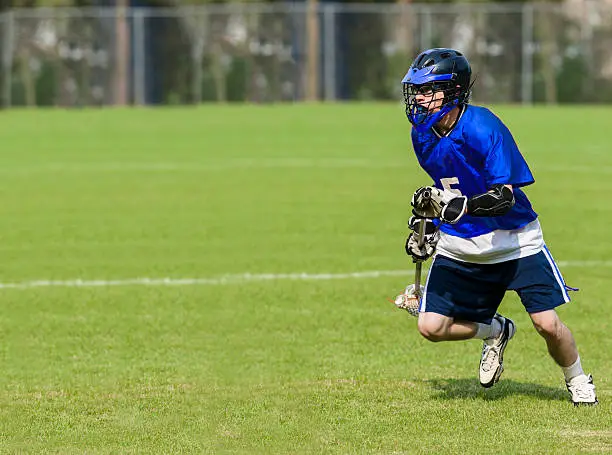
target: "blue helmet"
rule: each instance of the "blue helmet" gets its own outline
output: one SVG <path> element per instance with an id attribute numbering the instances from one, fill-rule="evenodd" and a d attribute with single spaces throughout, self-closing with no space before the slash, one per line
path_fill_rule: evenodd
<path id="1" fill-rule="evenodd" d="M 406 114 L 409 120 L 418 131 L 425 131 L 429 129 L 456 106 L 467 103 L 471 92 L 471 70 L 469 62 L 461 52 L 452 49 L 442 48 L 434 48 L 422 52 L 414 61 L 402 81 Z M 432 112 L 429 106 L 433 101 L 425 105 L 417 103 L 416 98 L 417 93 L 444 91 L 444 97 L 440 108 L 436 113 Z"/>

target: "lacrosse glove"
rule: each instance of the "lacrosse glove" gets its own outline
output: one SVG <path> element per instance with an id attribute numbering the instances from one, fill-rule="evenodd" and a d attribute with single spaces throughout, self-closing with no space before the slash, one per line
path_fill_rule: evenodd
<path id="1" fill-rule="evenodd" d="M 406 253 L 412 257 L 414 262 L 424 261 L 430 258 L 435 252 L 437 243 L 439 239 L 439 232 L 432 219 L 422 218 L 413 215 L 408 222 L 408 226 L 412 231 L 406 241 L 405 246 Z M 423 245 L 419 247 L 419 231 L 421 223 L 425 223 L 425 235 Z"/>
<path id="2" fill-rule="evenodd" d="M 466 212 L 468 198 L 464 196 L 459 196 L 452 192 L 447 190 L 441 190 L 435 187 L 422 187 L 416 190 L 412 198 L 411 203 L 413 207 L 413 214 L 426 218 L 439 218 L 443 223 L 456 224 Z M 423 202 L 423 194 L 429 190 L 431 196 L 427 203 Z"/>

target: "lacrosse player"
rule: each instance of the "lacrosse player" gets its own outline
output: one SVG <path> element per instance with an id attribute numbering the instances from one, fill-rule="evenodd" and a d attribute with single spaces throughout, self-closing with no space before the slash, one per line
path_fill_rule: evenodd
<path id="1" fill-rule="evenodd" d="M 418 189 L 412 197 L 413 215 L 408 225 L 413 230 L 405 244 L 406 252 L 419 262 L 434 256 L 424 288 L 420 289 L 410 285 L 396 301 L 399 307 L 408 298 L 420 297 L 417 329 L 426 339 L 436 342 L 476 338 L 484 340 L 479 371 L 480 385 L 489 388 L 498 381 L 503 370 L 504 351 L 517 330 L 514 322 L 496 312 L 506 291 L 512 290 L 517 292 L 537 331 L 545 340 L 550 354 L 563 371 L 567 388 L 575 405 L 598 403 L 592 377 L 584 373 L 572 333 L 559 318 L 554 308 L 570 300 L 567 286 L 544 241 L 537 215 L 521 188 L 534 183 L 534 179 L 508 128 L 489 109 L 468 104 L 471 91 L 471 69 L 467 58 L 456 50 L 435 48 L 421 53 L 414 61 L 402 81 L 407 116 L 412 126 L 412 143 L 419 163 L 434 182 L 432 186 Z M 424 242 L 418 243 L 419 223 L 425 223 Z"/>

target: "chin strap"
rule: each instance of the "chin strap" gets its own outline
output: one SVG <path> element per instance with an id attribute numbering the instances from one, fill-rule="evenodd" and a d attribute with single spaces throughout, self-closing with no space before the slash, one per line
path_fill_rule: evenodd
<path id="1" fill-rule="evenodd" d="M 413 125 L 416 130 L 420 132 L 425 132 L 431 128 L 455 107 L 458 105 L 458 100 L 456 100 L 444 106 L 437 112 L 433 114 L 427 116 L 423 122 L 418 122 L 418 118 L 413 114 L 408 114 L 408 118 Z"/>

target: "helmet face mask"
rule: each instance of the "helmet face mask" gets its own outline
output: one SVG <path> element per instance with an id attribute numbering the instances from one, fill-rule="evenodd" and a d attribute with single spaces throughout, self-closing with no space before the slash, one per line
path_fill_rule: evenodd
<path id="1" fill-rule="evenodd" d="M 460 52 L 450 49 L 440 49 L 436 48 L 423 52 L 416 58 L 402 81 L 404 100 L 406 107 L 406 114 L 409 120 L 417 130 L 424 131 L 429 129 L 456 106 L 467 103 L 471 92 L 471 69 L 467 60 Z"/>
<path id="2" fill-rule="evenodd" d="M 464 101 L 461 92 L 460 87 L 456 86 L 451 82 L 442 82 L 438 83 L 428 83 L 419 85 L 415 84 L 404 84 L 403 88 L 404 102 L 406 106 L 406 114 L 413 125 L 421 125 L 428 121 L 430 115 L 433 115 L 442 111 L 446 113 L 454 107 Z M 441 114 L 436 121 L 443 116 Z"/>

